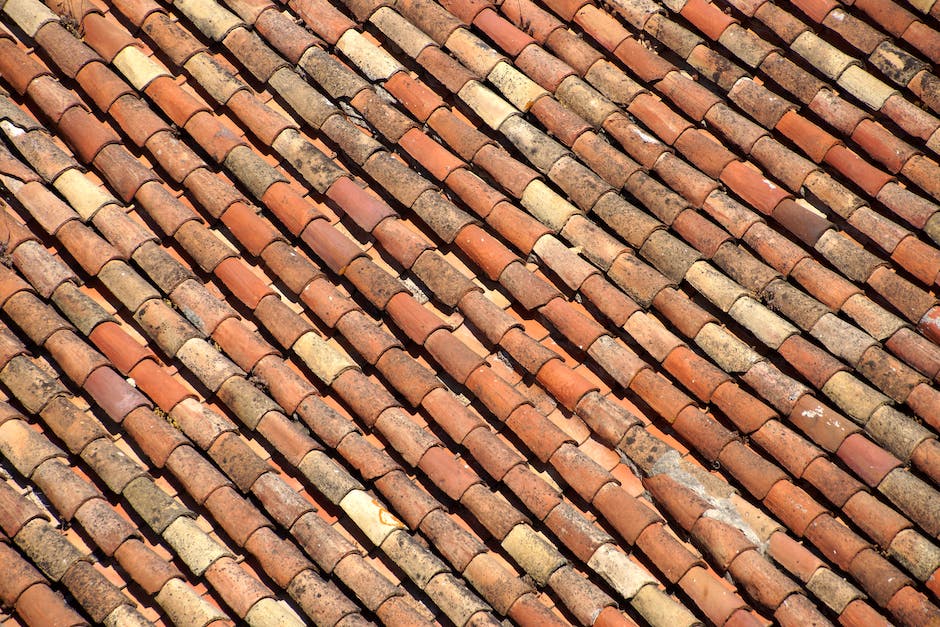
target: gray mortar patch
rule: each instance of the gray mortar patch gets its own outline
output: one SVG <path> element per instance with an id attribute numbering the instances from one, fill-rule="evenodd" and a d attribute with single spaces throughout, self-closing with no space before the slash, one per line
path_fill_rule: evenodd
<path id="1" fill-rule="evenodd" d="M 724 497 L 716 493 L 715 487 L 723 487 L 723 484 L 713 485 L 710 490 L 702 480 L 701 473 L 682 458 L 676 450 L 671 450 L 659 457 L 651 468 L 650 477 L 664 474 L 691 491 L 712 506 L 704 512 L 704 516 L 720 521 L 740 530 L 750 542 L 757 546 L 760 552 L 764 553 L 766 547 L 752 527 L 750 527 L 735 506 L 730 497 L 735 492 L 732 488 L 720 490 L 727 493 Z"/>

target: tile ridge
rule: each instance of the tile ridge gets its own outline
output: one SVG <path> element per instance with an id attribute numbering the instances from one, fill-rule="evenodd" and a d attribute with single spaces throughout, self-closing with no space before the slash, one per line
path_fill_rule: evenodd
<path id="1" fill-rule="evenodd" d="M 11 540 L 50 580 L 63 586 L 77 600 L 92 621 L 101 622 L 111 617 L 125 616 L 130 620 L 145 624 L 152 624 L 130 604 L 115 584 L 108 580 L 92 564 L 92 556 L 58 530 L 55 519 L 51 522 L 41 516 L 25 522 L 15 533 L 5 529 Z M 24 422 L 14 419 L 4 423 L 4 431 L 9 434 L 16 432 L 26 437 L 26 444 L 40 449 L 53 446 Z M 11 510 L 36 508 L 7 484 L 0 484 L 1 497 Z M 31 463 L 26 458 L 31 451 L 23 450 L 23 458 L 11 460 Z M 34 468 L 25 468 L 31 475 Z M 20 595 L 25 594 L 28 589 L 20 591 Z"/>
<path id="2" fill-rule="evenodd" d="M 193 513 L 178 503 L 138 467 L 139 462 L 131 460 L 112 443 L 100 423 L 90 414 L 85 413 L 100 432 L 82 441 L 73 451 L 94 468 L 111 490 L 123 496 L 131 506 L 152 529 L 167 542 L 190 569 L 200 574 L 213 563 L 230 555 L 224 546 L 196 525 L 192 519 Z M 13 391 L 14 395 L 27 409 L 40 415 L 45 423 L 61 434 L 51 422 L 53 414 L 46 412 L 69 411 L 83 414 L 60 385 L 57 393 L 54 384 L 58 382 L 35 367 L 23 356 L 18 356 L 4 364 L 5 384 Z M 53 393 L 46 397 L 32 397 L 21 384 L 23 378 L 46 382 L 46 390 Z M 16 342 L 11 335 L 7 335 L 10 341 Z M 157 589 L 164 589 L 166 582 Z M 219 590 L 219 595 L 225 596 L 224 592 Z M 56 403 L 63 408 L 57 410 Z M 67 442 L 75 441 L 66 437 Z"/>
<path id="3" fill-rule="evenodd" d="M 211 501 L 223 499 L 215 494 L 217 490 L 229 490 L 230 496 L 219 505 L 228 508 L 242 508 L 247 519 L 256 523 L 261 516 L 248 502 L 237 497 L 226 487 L 227 483 L 224 479 L 220 485 L 218 473 L 198 454 L 186 454 L 184 448 L 194 452 L 193 442 L 177 434 L 160 418 L 145 408 L 136 408 L 123 416 L 112 411 L 114 419 L 127 427 L 128 431 L 144 452 L 149 453 L 158 465 L 168 467 L 199 504 L 210 502 L 207 508 L 217 516 L 221 510 L 216 510 Z M 192 420 L 207 419 L 212 411 L 196 409 L 184 399 L 166 411 L 167 419 L 177 421 L 182 431 L 197 441 L 201 438 L 200 447 L 221 464 L 224 471 L 232 477 L 243 491 L 249 490 L 255 482 L 248 479 L 249 468 L 256 468 L 261 461 L 257 460 L 252 464 L 252 452 L 243 444 L 241 449 L 225 438 L 226 434 L 231 435 L 235 429 L 234 425 L 218 414 L 210 421 L 215 429 L 221 429 L 207 439 L 205 429 L 194 424 Z M 102 374 L 110 370 L 110 363 L 106 362 L 93 371 L 95 382 L 89 376 L 85 381 L 85 387 L 99 403 L 104 403 L 106 399 L 97 382 Z M 243 528 L 229 526 L 225 520 L 220 520 L 220 524 L 240 546 L 244 547 L 259 527 Z M 254 604 L 240 606 L 238 597 L 233 601 L 220 591 L 232 607 L 241 607 L 240 618 L 251 620 L 247 615 L 253 610 Z M 264 483 L 267 490 L 278 490 L 276 481 L 281 481 L 281 491 L 289 490 L 278 477 L 265 481 L 260 476 L 255 479 Z M 212 566 L 208 566 L 206 572 L 210 582 L 214 577 L 223 577 L 223 565 L 211 571 Z M 105 379 L 111 388 L 106 394 L 117 394 L 116 384 L 124 380 L 113 376 Z M 109 409 L 123 407 L 122 411 L 127 412 L 127 401 L 109 399 L 111 404 L 105 406 Z M 102 325 L 114 324 L 110 322 L 102 322 L 91 331 L 91 339 L 103 333 Z M 52 348 L 47 346 L 53 353 L 53 357 L 58 360 L 76 358 L 65 354 L 59 355 Z M 71 343 L 73 352 L 81 341 L 76 338 Z M 232 464 L 237 462 L 246 468 L 236 469 Z M 86 344 L 82 344 L 84 351 L 93 350 Z M 135 342 L 130 337 L 126 336 L 124 342 Z M 307 574 L 306 579 L 317 578 L 312 574 Z M 262 471 L 262 475 L 271 474 L 271 470 Z M 51 306 L 43 305 L 46 311 L 51 311 Z M 194 475 L 198 479 L 196 483 L 191 483 Z M 307 570 L 314 566 L 308 561 Z M 149 357 L 143 361 L 154 363 Z M 273 421 L 273 416 L 267 416 L 269 422 Z M 58 361 L 62 366 L 66 365 L 64 361 Z M 176 542 L 184 541 L 177 536 Z M 265 524 L 262 516 L 261 527 Z"/>
<path id="4" fill-rule="evenodd" d="M 61 594 L 53 590 L 48 580 L 6 542 L 7 538 L 3 536 L 4 542 L 0 542 L 0 559 L 6 571 L 12 574 L 4 593 L 3 603 L 25 619 L 37 619 L 56 620 L 75 625 L 88 625 L 86 619 L 74 611 L 67 603 Z"/>
<path id="5" fill-rule="evenodd" d="M 151 549 L 140 541 L 140 534 L 111 507 L 93 484 L 83 478 L 62 459 L 54 457 L 38 463 L 29 474 L 65 521 L 78 523 L 101 551 L 118 562 L 132 580 L 148 591 L 158 603 L 162 600 L 165 612 L 174 613 L 175 603 L 168 603 L 167 596 L 159 593 L 169 579 L 181 577 L 180 573 L 167 564 Z M 8 432 L 17 431 L 28 434 L 31 446 L 14 453 L 25 456 L 29 450 L 40 450 L 53 446 L 44 434 L 27 427 L 23 416 L 8 419 L 12 426 L 4 429 Z M 121 603 L 113 607 L 100 607 L 100 601 L 92 606 L 92 618 L 99 623 L 108 619 L 103 613 L 121 615 L 124 619 L 149 624 L 134 608 L 123 609 Z M 70 578 L 67 571 L 63 578 L 75 598 L 88 600 L 88 592 L 83 589 L 71 590 L 73 585 L 87 585 L 91 591 L 93 584 L 86 574 L 76 574 Z M 209 611 L 191 586 L 183 585 L 176 589 L 177 594 L 188 598 L 186 602 L 194 607 L 202 607 L 207 616 L 214 614 L 216 618 L 223 618 L 224 614 Z M 136 551 L 134 560 L 121 559 L 132 550 Z M 163 580 L 156 579 L 155 574 L 163 569 Z M 112 593 L 109 600 L 115 600 Z"/>
<path id="6" fill-rule="evenodd" d="M 599 23 L 597 15 L 604 15 L 608 19 L 612 19 L 605 14 L 600 14 L 598 9 L 593 9 L 593 13 L 589 12 L 585 13 L 584 12 L 588 11 L 588 7 L 581 10 L 584 14 L 584 18 L 579 20 L 581 26 L 585 28 L 587 32 L 596 37 L 604 36 L 604 32 L 599 30 L 607 24 L 603 22 Z M 629 37 L 625 30 L 617 41 L 607 41 L 601 40 L 605 47 L 615 52 L 625 44 L 623 44 L 624 38 Z M 888 194 L 887 191 L 882 195 L 887 202 L 898 210 L 902 209 L 906 212 L 910 212 L 910 208 L 898 203 L 892 196 Z M 677 92 L 673 87 L 665 94 L 674 100 L 679 95 L 681 95 L 681 91 Z M 923 222 L 920 222 L 921 218 L 914 216 L 912 213 L 908 218 L 917 221 L 918 226 L 923 226 Z M 682 101 L 677 100 L 676 103 L 683 107 L 689 105 L 688 100 Z M 753 100 L 741 101 L 739 98 L 739 103 L 747 104 L 749 103 L 753 104 L 759 102 L 758 100 Z M 630 69 L 636 69 L 636 64 L 635 60 L 631 60 L 634 64 Z M 773 161 L 769 162 L 764 161 L 773 168 Z M 891 194 L 895 193 L 895 187 L 891 187 Z M 925 220 L 930 217 L 929 214 L 922 219 Z M 718 122 L 717 118 L 709 121 Z M 624 56 L 623 60 L 632 58 Z M 728 89 L 731 89 L 732 85 L 728 85 Z M 784 178 L 785 180 L 787 175 L 783 173 Z M 750 148 L 744 149 L 749 152 Z M 760 114 L 757 119 L 761 119 Z M 678 148 L 682 149 L 681 144 Z M 688 99 L 688 95 L 684 97 Z M 628 66 L 631 64 L 628 61 Z M 738 80 L 734 82 L 737 84 Z"/>
<path id="7" fill-rule="evenodd" d="M 699 0 L 622 0 L 604 9 L 589 2 L 318 0 L 182 0 L 68 8 L 8 0 L 12 31 L 0 29 L 0 72 L 13 95 L 0 100 L 0 185 L 15 208 L 1 216 L 0 305 L 19 338 L 0 344 L 0 380 L 66 449 L 88 449 L 77 464 L 110 486 L 104 496 L 81 490 L 67 503 L 54 479 L 70 472 L 47 448 L 16 449 L 30 486 L 49 489 L 68 512 L 131 504 L 157 529 L 156 557 L 165 560 L 165 534 L 196 568 L 126 590 L 146 621 L 206 601 L 253 625 L 289 609 L 320 625 L 444 621 L 459 625 L 562 624 L 826 622 L 922 624 L 930 620 L 940 558 L 932 509 L 940 467 L 936 380 L 940 382 L 940 306 L 925 287 L 940 278 L 937 205 L 930 198 L 935 115 L 918 110 L 906 84 L 929 102 L 938 85 L 917 65 L 903 86 L 881 70 L 892 50 L 921 57 L 901 36 L 928 45 L 935 28 L 901 3 L 851 8 L 793 0 L 808 22 L 788 5 L 736 3 L 746 16 Z M 113 449 L 148 459 L 144 470 L 103 464 L 94 430 L 68 431 L 85 399 L 63 400 L 64 382 L 121 425 Z M 154 561 L 138 537 L 127 538 L 103 575 L 115 584 Z M 213 560 L 179 542 L 200 543 L 189 519 L 202 513 L 236 551 Z M 831 73 L 856 50 L 880 51 L 832 80 L 816 81 L 817 67 Z M 177 487 L 192 513 L 168 506 L 162 519 L 147 508 Z M 714 91 L 670 63 L 675 52 L 720 88 Z M 884 81 L 889 92 L 860 93 L 862 68 Z M 41 394 L 17 384 L 23 380 L 37 368 L 50 379 Z M 0 433 L 18 439 L 15 418 L 0 407 Z M 653 53 L 632 32 L 666 45 Z M 152 537 L 135 512 L 129 529 Z M 835 94 L 835 83 L 868 100 Z"/>
<path id="8" fill-rule="evenodd" d="M 231 379 L 235 376 L 232 369 L 233 365 L 226 366 L 218 364 L 213 365 L 211 361 L 203 363 L 198 360 L 193 352 L 196 348 L 190 348 L 193 342 L 197 341 L 198 337 L 190 337 L 188 340 L 184 335 L 183 342 L 179 344 L 178 348 L 175 354 L 194 372 L 211 391 L 217 391 L 222 394 L 227 403 L 233 402 L 236 397 L 232 397 L 233 400 L 228 400 L 228 394 L 237 394 L 238 386 L 227 394 L 224 388 L 233 388 L 233 382 Z M 250 428 L 253 422 L 256 426 L 265 416 L 269 418 L 268 423 L 274 418 L 267 415 L 271 412 L 265 412 L 264 416 L 253 412 L 257 412 L 258 408 L 250 404 L 257 402 L 257 399 L 250 399 L 245 401 L 245 406 L 235 405 L 232 409 L 238 416 L 247 422 Z M 223 456 L 218 459 L 225 459 L 229 455 L 236 455 L 238 447 L 232 450 L 232 446 L 222 443 L 218 443 L 214 441 L 206 442 L 206 449 L 214 448 L 219 449 L 215 456 Z M 135 310 L 140 315 L 139 321 L 143 323 L 146 330 L 148 319 L 153 319 L 155 314 L 151 311 L 147 311 L 141 314 L 145 308 L 154 309 L 148 305 L 155 303 L 159 306 L 163 304 L 154 300 L 142 303 Z M 302 472 L 317 485 L 321 485 L 322 478 L 309 475 L 309 471 L 301 467 Z M 255 390 L 255 395 L 259 394 L 250 383 L 247 383 L 240 388 L 242 393 L 252 390 Z M 240 455 L 237 459 L 241 459 L 251 455 L 250 451 L 243 445 Z M 255 481 L 238 486 L 243 490 L 247 490 L 253 486 Z M 268 481 L 264 487 L 258 489 L 273 490 L 277 490 Z M 180 411 L 191 414 L 193 408 L 187 407 L 181 407 Z M 172 312 L 167 309 L 162 316 L 155 319 L 156 320 L 170 316 Z M 189 325 L 180 318 L 176 324 L 181 327 Z M 199 331 L 192 329 L 191 335 L 197 336 Z M 357 524 L 364 524 L 363 520 L 367 522 L 368 518 L 362 520 L 356 520 Z M 203 349 L 208 350 L 208 344 L 203 342 Z M 225 468 L 229 472 L 234 472 L 234 468 Z M 169 409 L 170 415 L 173 416 L 173 409 Z M 311 469 L 320 470 L 315 465 Z M 173 354 L 173 350 L 169 350 L 169 354 Z M 167 351 L 167 346 L 161 346 Z M 223 449 L 231 451 L 229 452 L 223 452 Z M 237 480 L 239 476 L 232 476 Z M 251 412 L 245 415 L 244 411 Z M 355 483 L 350 476 L 349 480 Z M 260 480 L 256 476 L 254 480 Z M 362 491 L 358 488 L 353 489 L 357 490 Z M 212 454 L 211 450 L 208 451 Z"/>
<path id="9" fill-rule="evenodd" d="M 217 387 L 218 383 L 214 385 L 210 385 L 210 389 L 215 389 L 213 388 Z M 194 340 L 188 340 L 190 341 L 186 343 L 188 343 Z M 186 347 L 185 345 L 181 348 L 185 348 Z M 208 383 L 207 385 L 209 385 Z"/>
<path id="10" fill-rule="evenodd" d="M 927 57 L 934 63 L 940 62 L 937 52 L 931 48 L 930 32 L 936 37 L 936 31 L 894 2 L 885 3 L 880 6 L 864 2 L 857 6 L 870 19 L 889 32 L 890 36 L 875 29 L 877 38 L 887 42 L 891 36 L 898 37 Z M 830 8 L 825 3 L 821 8 L 810 5 L 801 5 L 798 1 L 795 5 L 808 17 L 818 24 L 822 24 L 841 33 L 835 25 L 844 20 L 844 16 L 853 16 L 849 9 L 853 6 L 843 2 L 834 3 Z M 861 40 L 844 37 L 848 43 L 860 52 L 867 54 L 873 54 L 868 45 L 863 45 Z M 836 14 L 835 10 L 842 10 L 842 15 Z M 849 27 L 855 25 L 850 21 Z M 926 62 L 921 61 L 925 66 Z"/>

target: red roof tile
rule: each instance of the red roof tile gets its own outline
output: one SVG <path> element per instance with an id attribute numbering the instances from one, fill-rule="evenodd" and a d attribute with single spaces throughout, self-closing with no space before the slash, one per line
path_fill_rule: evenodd
<path id="1" fill-rule="evenodd" d="M 0 95 L 6 237 L 4 390 L 35 424 L 13 415 L 0 426 L 0 449 L 20 484 L 45 492 L 54 516 L 81 524 L 92 545 L 75 548 L 12 488 L 4 531 L 20 548 L 7 561 L 22 573 L 30 561 L 46 573 L 0 595 L 24 622 L 120 620 L 157 606 L 173 621 L 184 615 L 271 623 L 361 621 L 548 624 L 823 622 L 924 624 L 937 617 L 930 584 L 936 577 L 936 379 L 940 365 L 932 290 L 938 278 L 936 113 L 935 28 L 896 4 L 804 2 L 791 6 L 733 2 L 734 12 L 709 3 L 548 4 L 514 3 L 289 3 L 283 13 L 265 2 L 179 3 L 170 9 L 139 1 L 86 10 L 50 5 L 76 22 L 62 24 L 39 1 L 23 0 L 3 7 L 17 34 L 2 39 L 2 78 L 15 95 Z M 81 553 L 115 560 L 121 578 L 138 584 L 125 597 Z M 49 441 L 49 431 L 75 455 L 67 464 Z M 98 278 L 108 291 L 78 290 L 78 281 Z M 131 444 L 111 442 L 99 417 Z M 690 534 L 704 558 L 674 537 Z M 110 491 L 99 498 L 85 475 Z M 58 81 L 78 77 L 72 93 Z"/>

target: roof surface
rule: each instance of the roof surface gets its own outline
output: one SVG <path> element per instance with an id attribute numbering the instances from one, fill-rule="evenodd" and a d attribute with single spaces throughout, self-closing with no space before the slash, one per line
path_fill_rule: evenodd
<path id="1" fill-rule="evenodd" d="M 940 444 L 940 306 L 933 295 L 940 280 L 940 3 L 935 0 L 610 0 L 605 6 L 585 0 L 290 0 L 114 0 L 0 0 L 0 241 L 0 480 L 0 619 L 11 625 L 408 625 L 762 625 L 940 625 Z"/>

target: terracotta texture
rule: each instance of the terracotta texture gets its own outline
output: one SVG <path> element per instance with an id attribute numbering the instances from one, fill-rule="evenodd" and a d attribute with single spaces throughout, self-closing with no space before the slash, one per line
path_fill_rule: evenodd
<path id="1" fill-rule="evenodd" d="M 924 625 L 938 622 L 940 430 L 940 116 L 938 4 L 928 0 L 685 1 L 288 0 L 119 1 L 107 4 L 6 0 L 0 14 L 0 243 L 0 468 L 0 620 L 5 624 L 518 625 Z"/>

